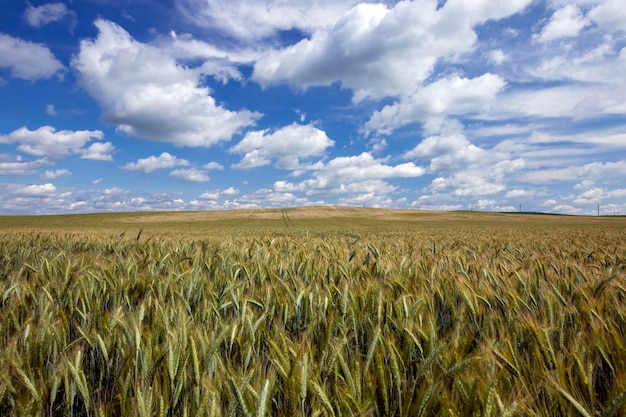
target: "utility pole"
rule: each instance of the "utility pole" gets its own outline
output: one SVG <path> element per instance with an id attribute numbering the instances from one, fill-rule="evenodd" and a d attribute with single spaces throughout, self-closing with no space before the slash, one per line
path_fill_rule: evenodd
<path id="1" fill-rule="evenodd" d="M 522 211 L 521 206 L 523 205 L 519 204 L 519 210 L 520 214 Z"/>
<path id="2" fill-rule="evenodd" d="M 600 205 L 598 205 L 597 212 L 598 218 L 600 215 Z"/>

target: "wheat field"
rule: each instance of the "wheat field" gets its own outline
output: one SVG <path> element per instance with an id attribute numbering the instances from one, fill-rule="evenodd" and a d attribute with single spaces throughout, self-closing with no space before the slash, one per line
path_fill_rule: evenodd
<path id="1" fill-rule="evenodd" d="M 482 213 L 434 213 L 343 208 L 306 208 L 198 213 L 139 213 L 35 217 L 0 217 L 0 416 L 595 416 L 609 417 L 626 415 L 626 219 Z"/>

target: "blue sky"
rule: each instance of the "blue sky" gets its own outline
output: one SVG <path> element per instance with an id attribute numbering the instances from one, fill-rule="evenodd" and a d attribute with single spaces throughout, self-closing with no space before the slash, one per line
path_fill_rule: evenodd
<path id="1" fill-rule="evenodd" d="M 613 214 L 626 214 L 626 10 L 622 0 L 438 0 L 363 2 L 352 0 L 159 0 L 89 0 L 58 2 L 0 0 L 0 214 L 42 214 L 116 211 L 225 209 L 335 204 L 437 210 L 468 209 L 498 211 L 534 211 L 577 214 Z"/>

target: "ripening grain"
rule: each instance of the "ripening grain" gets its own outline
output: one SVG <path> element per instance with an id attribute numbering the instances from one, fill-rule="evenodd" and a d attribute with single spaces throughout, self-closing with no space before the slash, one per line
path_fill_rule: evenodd
<path id="1" fill-rule="evenodd" d="M 514 222 L 489 219 L 431 220 L 306 219 L 287 217 L 226 223 L 194 221 L 174 232 L 174 224 L 142 224 L 139 234 L 137 224 L 78 225 L 69 232 L 26 226 L 0 228 L 0 415 L 85 416 L 340 416 L 363 415 L 429 416 L 522 416 L 620 416 L 626 412 L 626 222 L 556 221 L 541 219 Z"/>

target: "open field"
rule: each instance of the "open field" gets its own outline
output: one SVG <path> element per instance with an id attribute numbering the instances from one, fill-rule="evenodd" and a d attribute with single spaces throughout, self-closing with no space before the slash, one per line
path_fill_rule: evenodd
<path id="1" fill-rule="evenodd" d="M 445 213 L 329 207 L 311 208 L 178 213 L 132 213 L 36 217 L 0 217 L 0 415 L 85 416 L 317 416 L 431 416 L 620 416 L 626 414 L 626 217 L 583 217 L 465 212 Z"/>

